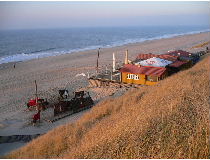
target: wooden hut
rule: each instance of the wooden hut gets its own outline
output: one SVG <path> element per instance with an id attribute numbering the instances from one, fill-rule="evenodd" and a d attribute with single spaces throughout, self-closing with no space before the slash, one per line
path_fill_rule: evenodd
<path id="1" fill-rule="evenodd" d="M 142 66 L 130 64 L 126 64 L 120 69 L 121 75 L 121 82 L 126 83 L 136 84 L 147 85 L 153 85 L 157 83 L 159 81 L 167 77 L 167 69 L 162 67 L 143 66 Z"/>
<path id="2" fill-rule="evenodd" d="M 171 75 L 185 69 L 188 69 L 191 65 L 190 66 L 189 62 L 185 61 L 180 61 L 178 60 L 172 63 L 165 67 L 168 69 L 168 75 Z"/>

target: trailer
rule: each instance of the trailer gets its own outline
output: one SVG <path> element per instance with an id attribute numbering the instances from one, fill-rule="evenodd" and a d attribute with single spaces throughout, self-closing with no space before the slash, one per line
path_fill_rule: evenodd
<path id="1" fill-rule="evenodd" d="M 94 103 L 88 92 L 82 91 L 78 91 L 80 92 L 74 92 L 74 97 L 71 99 L 61 97 L 61 98 L 58 102 L 53 105 L 54 116 L 53 119 L 49 120 L 50 122 L 54 122 L 58 120 L 71 115 L 78 112 L 88 109 L 92 107 Z"/>

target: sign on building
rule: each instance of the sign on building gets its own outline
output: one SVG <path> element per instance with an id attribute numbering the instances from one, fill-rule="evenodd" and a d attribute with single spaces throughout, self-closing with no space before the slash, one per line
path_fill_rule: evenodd
<path id="1" fill-rule="evenodd" d="M 130 79 L 139 80 L 139 76 L 134 74 L 127 74 L 127 79 Z"/>

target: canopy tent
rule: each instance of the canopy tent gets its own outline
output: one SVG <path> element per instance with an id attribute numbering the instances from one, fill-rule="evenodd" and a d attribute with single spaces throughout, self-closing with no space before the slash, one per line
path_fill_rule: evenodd
<path id="1" fill-rule="evenodd" d="M 147 66 L 160 67 L 164 67 L 172 63 L 172 61 L 170 61 L 163 59 L 155 57 L 151 58 L 150 58 L 146 60 L 141 61 L 134 63 L 137 65 Z"/>

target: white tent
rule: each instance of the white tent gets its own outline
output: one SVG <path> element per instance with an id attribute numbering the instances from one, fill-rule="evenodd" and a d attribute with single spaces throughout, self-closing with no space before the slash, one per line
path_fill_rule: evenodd
<path id="1" fill-rule="evenodd" d="M 165 67 L 167 65 L 172 63 L 172 61 L 170 61 L 163 59 L 155 57 L 151 58 L 150 58 L 146 60 L 140 61 L 134 64 L 139 65 L 146 66 L 161 67 Z"/>

